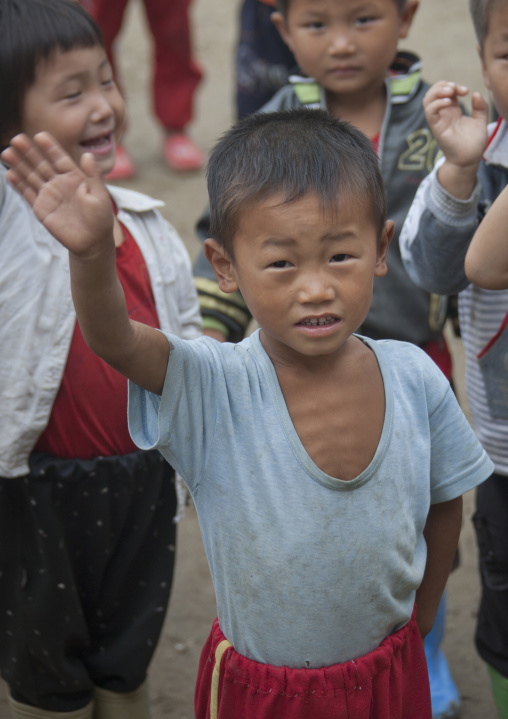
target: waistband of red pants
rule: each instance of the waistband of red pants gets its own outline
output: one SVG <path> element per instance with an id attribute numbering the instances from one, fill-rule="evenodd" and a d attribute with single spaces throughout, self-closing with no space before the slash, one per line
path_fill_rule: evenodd
<path id="1" fill-rule="evenodd" d="M 288 693 L 294 696 L 317 692 L 324 695 L 359 687 L 364 682 L 370 683 L 371 679 L 391 666 L 395 657 L 402 652 L 411 636 L 417 636 L 420 641 L 419 630 L 416 623 L 416 605 L 410 620 L 404 627 L 385 638 L 379 647 L 365 655 L 352 660 L 322 668 L 302 668 L 278 667 L 258 662 L 247 658 L 237 652 L 226 638 L 220 628 L 218 618 L 213 623 L 207 649 L 208 661 L 212 661 L 218 674 L 223 659 L 227 658 L 228 672 L 234 671 L 234 682 L 251 686 L 255 683 L 256 689 L 262 692 L 279 692 Z"/>

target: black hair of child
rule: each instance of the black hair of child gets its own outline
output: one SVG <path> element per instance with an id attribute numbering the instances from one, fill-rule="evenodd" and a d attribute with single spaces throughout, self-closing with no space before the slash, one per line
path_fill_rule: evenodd
<path id="1" fill-rule="evenodd" d="M 0 151 L 6 148 L 11 137 L 21 130 L 23 106 L 26 93 L 35 81 L 37 68 L 40 62 L 48 59 L 54 51 L 59 50 L 64 52 L 79 48 L 88 48 L 104 44 L 100 29 L 92 18 L 78 3 L 71 0 L 0 0 Z"/>
<path id="2" fill-rule="evenodd" d="M 277 11 L 281 13 L 285 19 L 287 18 L 288 12 L 290 6 L 291 0 L 276 0 L 276 7 Z M 402 12 L 408 0 L 393 0 L 397 6 L 399 13 L 403 13 Z"/>
<path id="3" fill-rule="evenodd" d="M 469 9 L 478 43 L 482 51 L 483 51 L 484 40 L 489 28 L 489 15 L 491 10 L 494 5 L 498 6 L 504 4 L 497 0 L 469 0 Z M 507 0 L 504 3 L 505 5 Z"/>
<path id="4" fill-rule="evenodd" d="M 230 258 L 234 260 L 233 239 L 242 210 L 248 205 L 274 195 L 282 195 L 284 203 L 293 201 L 309 193 L 314 193 L 319 197 L 324 210 L 336 212 L 340 201 L 357 201 L 367 198 L 371 207 L 372 217 L 380 237 L 386 218 L 386 207 L 384 189 L 378 158 L 369 139 L 352 125 L 333 117 L 325 110 L 298 109 L 287 111 L 255 114 L 241 120 L 222 136 L 212 151 L 207 167 L 207 175 L 210 206 L 210 236 L 224 247 Z"/>

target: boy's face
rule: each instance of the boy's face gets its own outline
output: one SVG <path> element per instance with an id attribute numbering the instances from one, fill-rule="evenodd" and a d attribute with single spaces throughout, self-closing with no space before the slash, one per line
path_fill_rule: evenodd
<path id="1" fill-rule="evenodd" d="M 374 277 L 386 274 L 386 253 L 394 223 L 388 222 L 379 243 L 369 201 L 354 197 L 350 203 L 347 197 L 340 202 L 337 213 L 323 211 L 318 197 L 313 193 L 286 204 L 279 204 L 283 198 L 276 195 L 250 205 L 243 211 L 233 242 L 235 260 L 230 262 L 214 240 L 207 240 L 207 254 L 217 275 L 221 289 L 226 292 L 240 290 L 251 312 L 261 327 L 264 344 L 270 355 L 285 358 L 289 361 L 297 356 L 318 357 L 339 351 L 350 336 L 364 320 L 370 307 Z"/>
<path id="2" fill-rule="evenodd" d="M 408 0 L 401 15 L 394 0 L 291 0 L 286 20 L 277 12 L 272 18 L 283 38 L 293 52 L 302 71 L 307 75 L 316 79 L 328 92 L 338 95 L 356 95 L 360 99 L 368 94 L 378 91 L 383 84 L 389 67 L 395 58 L 399 38 L 406 37 L 418 5 L 417 0 Z"/>
<path id="3" fill-rule="evenodd" d="M 124 102 L 112 78 L 112 71 L 103 48 L 98 45 L 89 48 L 80 48 L 64 52 L 57 50 L 38 67 L 34 84 L 27 91 L 23 106 L 21 131 L 32 137 L 39 131 L 50 132 L 77 163 L 85 152 L 92 153 L 102 173 L 106 174 L 114 166 L 117 135 L 121 128 L 124 115 Z"/>
<path id="4" fill-rule="evenodd" d="M 489 11 L 488 30 L 484 40 L 483 50 L 480 54 L 485 84 L 492 93 L 493 102 L 498 112 L 503 118 L 508 119 L 508 3 L 504 2 L 500 4 L 494 4 Z"/>

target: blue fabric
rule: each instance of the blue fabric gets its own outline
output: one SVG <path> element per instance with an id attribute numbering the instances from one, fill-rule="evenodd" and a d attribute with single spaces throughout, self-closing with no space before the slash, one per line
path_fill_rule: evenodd
<path id="1" fill-rule="evenodd" d="M 448 501 L 477 485 L 492 472 L 492 465 L 473 434 L 444 376 L 421 350 L 407 343 L 365 340 L 376 354 L 383 378 L 386 400 L 385 422 L 377 451 L 370 465 L 356 478 L 348 482 L 325 475 L 310 459 L 293 426 L 272 364 L 256 333 L 239 344 L 220 344 L 208 338 L 185 342 L 170 336 L 172 347 L 162 399 L 130 384 L 129 419 L 132 438 L 142 448 L 157 447 L 187 482 L 195 502 L 215 588 L 221 629 L 239 653 L 254 660 L 275 665 L 321 667 L 355 658 L 376 648 L 384 638 L 408 622 L 426 563 L 426 546 L 422 535 L 430 503 Z"/>

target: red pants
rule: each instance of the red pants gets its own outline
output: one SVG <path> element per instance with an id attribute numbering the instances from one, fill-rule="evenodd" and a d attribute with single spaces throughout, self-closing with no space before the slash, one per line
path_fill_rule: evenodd
<path id="1" fill-rule="evenodd" d="M 385 639 L 377 649 L 358 659 L 322 669 L 295 669 L 265 665 L 246 658 L 236 652 L 225 639 L 216 619 L 201 655 L 195 697 L 195 719 L 431 719 L 431 705 L 428 677 L 423 644 L 414 616 L 405 627 Z"/>
<path id="2" fill-rule="evenodd" d="M 194 93 L 202 75 L 199 68 L 192 58 L 191 47 L 191 36 L 188 13 L 190 0 L 143 0 L 154 43 L 155 64 L 153 74 L 154 113 L 165 128 L 175 130 L 181 129 L 189 123 L 192 117 L 192 102 Z M 128 0 L 92 0 L 86 6 L 102 30 L 109 59 L 114 68 L 112 49 L 113 43 L 120 29 L 123 16 Z"/>

